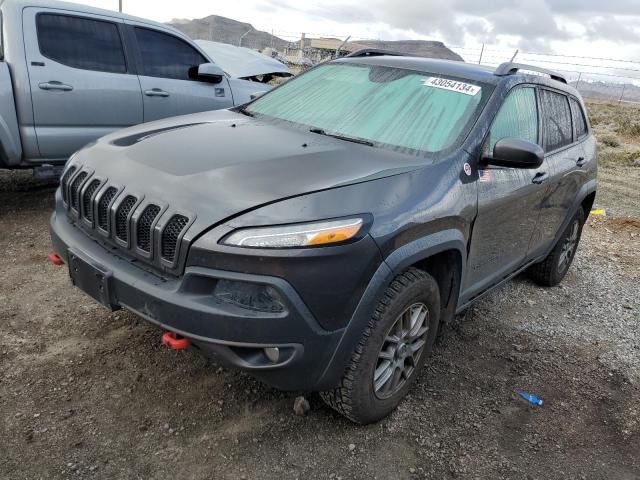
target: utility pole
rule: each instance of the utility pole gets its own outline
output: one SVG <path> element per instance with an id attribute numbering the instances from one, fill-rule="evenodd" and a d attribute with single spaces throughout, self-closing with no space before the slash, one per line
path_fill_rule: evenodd
<path id="1" fill-rule="evenodd" d="M 619 104 L 621 104 L 623 99 L 626 88 L 626 84 L 623 84 L 623 87 L 621 95 L 619 99 Z"/>
<path id="2" fill-rule="evenodd" d="M 482 43 L 482 46 L 478 63 L 480 66 L 482 61 L 484 49 L 486 44 Z"/>
<path id="3" fill-rule="evenodd" d="M 335 58 L 339 58 L 340 52 L 340 51 L 347 43 L 351 37 L 350 34 L 340 45 L 336 50 L 335 57 Z"/>
<path id="4" fill-rule="evenodd" d="M 252 31 L 251 29 L 246 32 L 240 37 L 239 44 L 238 46 L 241 47 L 242 45 L 242 41 L 244 37 Z"/>
<path id="5" fill-rule="evenodd" d="M 119 0 L 119 12 L 122 13 L 122 0 Z"/>
<path id="6" fill-rule="evenodd" d="M 303 58 L 304 56 L 305 40 L 306 34 L 302 32 L 300 42 L 299 58 Z"/>
<path id="7" fill-rule="evenodd" d="M 575 88 L 576 88 L 577 91 L 580 84 L 582 72 L 579 72 L 579 74 L 576 84 Z"/>

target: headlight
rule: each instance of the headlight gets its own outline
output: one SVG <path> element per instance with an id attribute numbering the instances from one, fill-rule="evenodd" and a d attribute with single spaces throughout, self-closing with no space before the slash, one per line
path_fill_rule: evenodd
<path id="1" fill-rule="evenodd" d="M 339 243 L 353 238 L 361 229 L 363 225 L 363 218 L 346 219 L 300 224 L 270 227 L 249 228 L 237 230 L 222 240 L 223 244 L 243 247 L 268 248 L 306 247 Z"/>

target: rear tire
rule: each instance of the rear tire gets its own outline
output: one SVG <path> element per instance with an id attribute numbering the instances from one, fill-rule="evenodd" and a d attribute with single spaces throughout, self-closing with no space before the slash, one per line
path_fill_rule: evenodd
<path id="1" fill-rule="evenodd" d="M 392 412 L 406 395 L 416 379 L 433 347 L 438 332 L 440 309 L 440 296 L 438 284 L 428 273 L 415 268 L 411 268 L 401 274 L 397 275 L 382 295 L 360 341 L 354 351 L 338 387 L 320 394 L 324 401 L 334 409 L 356 423 L 367 424 L 380 420 Z"/>
<path id="2" fill-rule="evenodd" d="M 558 285 L 564 278 L 575 257 L 581 236 L 582 230 L 585 220 L 585 215 L 583 209 L 579 208 L 560 238 L 554 248 L 546 258 L 541 262 L 529 268 L 528 273 L 533 280 L 540 285 L 549 287 Z"/>

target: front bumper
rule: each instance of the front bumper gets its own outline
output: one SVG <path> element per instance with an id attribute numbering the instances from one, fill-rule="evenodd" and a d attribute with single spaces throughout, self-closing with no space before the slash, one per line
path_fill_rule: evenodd
<path id="1" fill-rule="evenodd" d="M 295 290 L 287 281 L 274 276 L 240 273 L 193 266 L 187 267 L 182 278 L 163 277 L 141 268 L 130 261 L 113 253 L 86 235 L 62 212 L 53 212 L 50 222 L 50 230 L 54 250 L 67 264 L 75 258 L 108 275 L 108 299 L 102 303 L 109 303 L 112 308 L 124 307 L 166 330 L 170 330 L 190 339 L 204 353 L 223 362 L 248 371 L 261 380 L 277 388 L 288 390 L 315 390 L 330 387 L 322 381 L 327 377 L 327 368 L 333 361 L 345 329 L 330 331 L 323 329 Z M 221 279 L 269 285 L 279 293 L 286 307 L 283 312 L 261 312 L 218 300 L 212 294 L 216 284 Z M 263 352 L 264 347 L 278 347 L 281 352 L 281 359 L 275 363 L 269 362 Z M 331 378 L 339 378 L 343 364 L 337 364 Z"/>

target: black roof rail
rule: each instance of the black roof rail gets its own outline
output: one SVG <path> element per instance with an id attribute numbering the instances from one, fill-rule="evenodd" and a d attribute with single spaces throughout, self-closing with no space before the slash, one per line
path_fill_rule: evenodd
<path id="1" fill-rule="evenodd" d="M 370 48 L 365 48 L 350 53 L 343 58 L 371 57 L 378 56 L 412 56 L 404 53 L 391 51 L 382 49 Z"/>
<path id="2" fill-rule="evenodd" d="M 498 66 L 493 74 L 500 76 L 503 76 L 515 74 L 520 70 L 525 70 L 532 71 L 548 75 L 554 80 L 567 84 L 568 83 L 565 77 L 561 74 L 551 70 L 531 65 L 509 62 L 505 62 Z"/>

